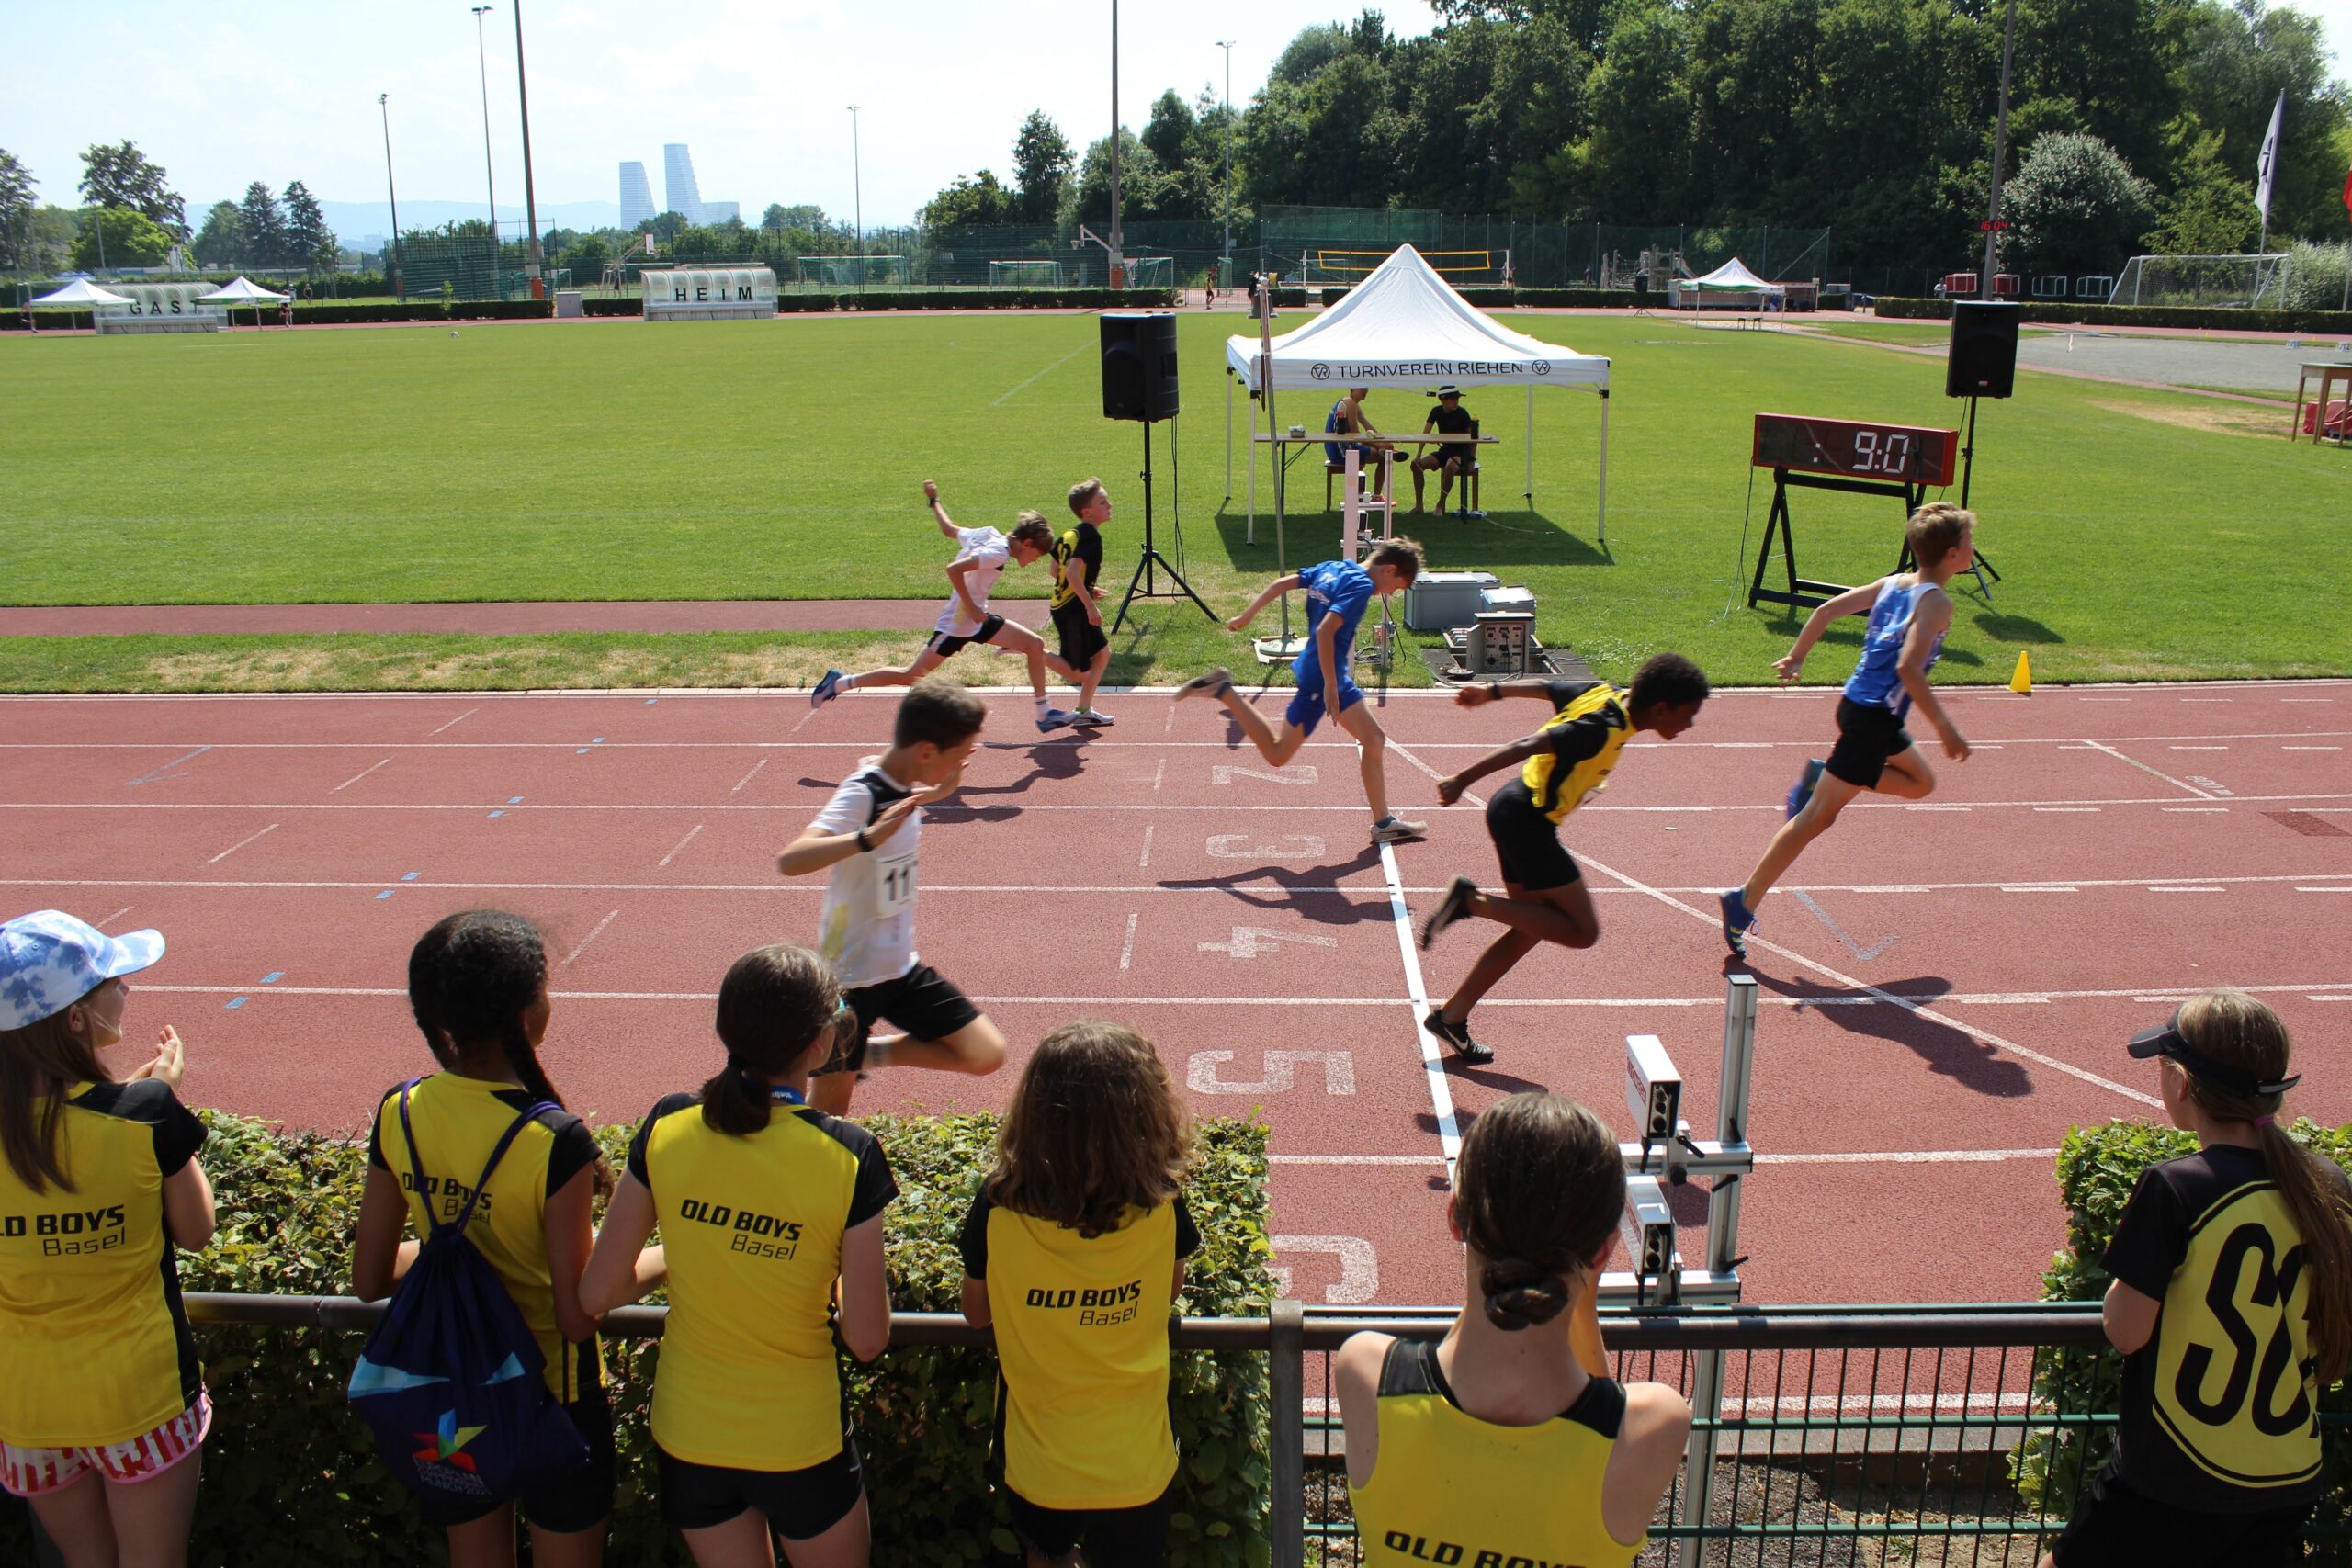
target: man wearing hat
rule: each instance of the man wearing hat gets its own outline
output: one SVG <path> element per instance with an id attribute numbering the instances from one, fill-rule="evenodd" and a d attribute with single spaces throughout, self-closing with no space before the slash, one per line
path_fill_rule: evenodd
<path id="1" fill-rule="evenodd" d="M 1475 446 L 1465 442 L 1427 445 L 1412 461 L 1416 515 L 1424 511 L 1425 473 L 1435 469 L 1441 473 L 1440 513 L 1443 512 L 1454 478 L 1468 475 L 1476 462 Z M 1474 434 L 1474 419 L 1461 404 L 1459 388 L 1447 383 L 1437 389 L 1438 406 L 1430 412 L 1423 432 L 1467 437 Z"/>

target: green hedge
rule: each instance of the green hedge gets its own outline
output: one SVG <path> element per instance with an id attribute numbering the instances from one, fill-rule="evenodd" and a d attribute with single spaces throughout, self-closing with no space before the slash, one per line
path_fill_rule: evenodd
<path id="1" fill-rule="evenodd" d="M 2020 321 L 2032 323 L 2132 326 L 2178 330 L 2306 333 L 2318 336 L 2352 336 L 2352 312 L 2197 307 L 2120 306 L 2091 304 L 2057 304 L 2030 301 L 2022 303 Z M 1948 319 L 1951 316 L 1951 299 L 1882 297 L 1875 301 L 1878 315 L 1890 318 Z"/>
<path id="2" fill-rule="evenodd" d="M 2056 1162 L 2060 1197 L 2069 1214 L 2066 1249 L 2054 1255 L 2042 1280 L 2044 1300 L 2074 1302 L 2102 1300 L 2110 1279 L 2099 1262 L 2142 1173 L 2152 1164 L 2196 1152 L 2196 1137 L 2177 1129 L 2120 1121 L 2070 1131 Z M 2046 1507 L 2061 1521 L 2088 1476 L 2104 1464 L 2113 1447 L 2113 1427 L 2102 1425 L 2057 1434 L 2039 1431 L 2010 1455 L 2011 1474 L 2028 1506 Z M 2042 1353 L 2032 1389 L 2037 1408 L 2113 1414 L 2119 1407 L 2123 1359 L 2109 1350 Z M 2314 1525 L 2341 1530 L 2352 1517 L 2352 1451 L 2339 1439 L 2325 1445 L 2323 1496 Z M 2352 1173 L 2352 1126 L 2328 1128 L 2297 1121 L 2292 1134 L 2312 1149 Z M 2352 1383 L 2324 1390 L 2320 1404 L 2323 1416 L 2352 1416 Z M 2352 1562 L 2352 1543 L 2339 1539 L 2322 1545 L 2313 1562 Z"/>
<path id="3" fill-rule="evenodd" d="M 405 1493 L 387 1482 L 343 1393 L 364 1335 L 202 1326 L 198 1334 L 215 1414 L 189 1559 L 198 1568 L 439 1562 L 440 1532 L 421 1526 Z M 997 1371 L 990 1351 L 912 1348 L 891 1350 L 871 1367 L 842 1358 L 875 1519 L 875 1562 L 945 1567 L 1001 1559 L 1014 1544 L 983 1476 Z M 180 1258 L 186 1290 L 337 1294 L 348 1290 L 348 1247 L 364 1178 L 364 1146 L 206 1111 L 212 1136 L 202 1157 L 218 1192 L 220 1232 L 205 1252 Z M 1184 1568 L 1263 1568 L 1269 1560 L 1266 1359 L 1248 1352 L 1184 1352 L 1174 1358 L 1171 1410 L 1182 1458 L 1171 1562 Z M 956 1311 L 959 1302 L 958 1226 L 993 1145 L 991 1115 L 868 1119 L 888 1151 L 902 1194 L 885 1222 L 892 1299 L 900 1311 Z M 1204 1236 L 1182 1305 L 1188 1315 L 1263 1315 L 1270 1295 L 1264 1125 L 1227 1120 L 1204 1123 L 1188 1201 Z M 689 1559 L 658 1516 L 648 1413 L 658 1341 L 607 1341 L 621 1466 L 608 1562 L 684 1565 Z M 13 1500 L 0 1506 L 0 1562 L 31 1561 L 26 1510 Z M 630 1129 L 614 1125 L 599 1134 L 617 1167 Z"/>

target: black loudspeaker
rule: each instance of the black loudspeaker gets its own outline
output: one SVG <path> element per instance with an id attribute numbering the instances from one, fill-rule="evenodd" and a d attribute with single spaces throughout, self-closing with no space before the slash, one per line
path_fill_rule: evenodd
<path id="1" fill-rule="evenodd" d="M 1645 303 L 1650 291 L 1650 281 L 1648 274 L 1645 272 L 1637 272 L 1634 276 L 1634 288 L 1637 303 Z"/>
<path id="2" fill-rule="evenodd" d="M 2021 308 L 2018 303 L 1963 300 L 1954 302 L 1948 357 L 1946 396 L 2008 399 L 2012 394 Z"/>
<path id="3" fill-rule="evenodd" d="M 1106 419 L 1153 422 L 1175 417 L 1180 412 L 1176 318 L 1172 312 L 1105 312 L 1099 318 L 1103 413 Z"/>

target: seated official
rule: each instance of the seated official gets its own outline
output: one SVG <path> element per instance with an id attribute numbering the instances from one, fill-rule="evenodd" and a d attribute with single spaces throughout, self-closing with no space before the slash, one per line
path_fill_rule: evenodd
<path id="1" fill-rule="evenodd" d="M 1464 442 L 1425 446 L 1411 463 L 1415 493 L 1414 513 L 1424 511 L 1425 475 L 1433 469 L 1441 475 L 1439 511 L 1443 512 L 1454 479 L 1466 477 L 1476 466 L 1476 446 Z M 1428 415 L 1423 434 L 1473 436 L 1475 421 L 1462 404 L 1458 388 L 1447 384 L 1438 389 L 1438 406 Z"/>
<path id="2" fill-rule="evenodd" d="M 1351 449 L 1359 455 L 1360 472 L 1368 476 L 1378 467 L 1378 476 L 1373 486 L 1377 493 L 1386 492 L 1386 467 L 1394 448 L 1383 441 L 1325 442 L 1327 463 L 1331 472 L 1344 472 L 1346 453 Z M 1334 404 L 1327 416 L 1325 434 L 1341 435 L 1379 433 L 1363 411 L 1363 400 L 1368 395 L 1369 388 L 1351 388 L 1343 398 Z"/>

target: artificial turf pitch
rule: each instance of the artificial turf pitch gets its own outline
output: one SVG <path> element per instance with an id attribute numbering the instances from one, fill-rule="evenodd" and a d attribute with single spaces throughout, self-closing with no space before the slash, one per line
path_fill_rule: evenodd
<path id="1" fill-rule="evenodd" d="M 0 340 L 0 423 L 11 434 L 0 604 L 938 596 L 947 551 L 923 512 L 918 482 L 935 477 L 959 523 L 1006 525 L 1023 505 L 1061 521 L 1068 484 L 1100 473 L 1117 500 L 1103 581 L 1123 590 L 1141 536 L 1141 426 L 1103 421 L 1091 317 L 1002 313 L 649 325 L 630 321 L 270 332 L 158 338 Z M 2006 575 L 1988 604 L 1964 592 L 1939 680 L 2005 681 L 2022 648 L 2043 680 L 2344 674 L 2352 664 L 2352 578 L 2340 540 L 2352 509 L 2352 463 L 2278 439 L 2276 413 L 2177 394 L 2021 372 L 2016 399 L 1983 404 L 1973 493 L 1982 545 Z M 1524 393 L 1498 389 L 1464 400 L 1502 444 L 1485 450 L 1485 523 L 1400 517 L 1438 568 L 1483 568 L 1536 592 L 1540 636 L 1621 678 L 1652 650 L 1679 648 L 1724 681 L 1763 681 L 1797 624 L 1786 612 L 1744 604 L 1771 487 L 1747 461 L 1757 411 L 1956 425 L 1939 360 L 1790 333 L 1720 332 L 1659 318 L 1518 317 L 1513 326 L 1613 360 L 1607 545 L 1594 525 L 1597 399 L 1565 388 L 1536 391 L 1533 509 L 1522 501 Z M 0 688 L 741 682 L 789 678 L 830 649 L 786 640 L 612 636 L 569 638 L 12 638 L 0 648 Z M 1260 465 L 1258 544 L 1244 544 L 1247 447 L 1238 432 L 1227 499 L 1223 339 L 1248 322 L 1194 311 L 1181 321 L 1185 418 L 1155 432 L 1159 542 L 1222 615 L 1276 570 L 1268 474 Z M 1894 566 L 1901 519 L 1894 501 L 1803 491 L 1795 497 L 1799 563 L 1805 575 L 1859 581 Z M 1161 680 L 1243 651 L 1188 604 L 1153 604 L 1121 639 L 1117 680 Z M 1290 565 L 1332 554 L 1338 535 L 1313 452 L 1293 469 Z M 1367 407 L 1384 427 L 1418 430 L 1430 402 L 1416 393 L 1380 390 Z M 1281 422 L 1318 424 L 1333 390 L 1282 396 Z M 1003 580 L 1007 602 L 1043 594 L 1042 567 Z M 1807 674 L 1834 679 L 1849 660 L 1835 637 Z"/>

